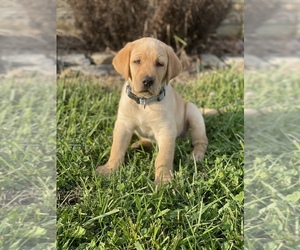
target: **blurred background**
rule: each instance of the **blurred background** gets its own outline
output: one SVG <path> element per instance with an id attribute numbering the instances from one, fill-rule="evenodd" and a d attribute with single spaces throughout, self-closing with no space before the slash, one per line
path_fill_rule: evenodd
<path id="1" fill-rule="evenodd" d="M 58 48 L 71 49 L 103 50 L 107 48 L 114 50 L 118 50 L 128 42 L 144 36 L 153 36 L 176 48 L 176 42 L 175 35 L 186 42 L 186 50 L 189 52 L 197 52 L 210 50 L 203 46 L 210 39 L 240 39 L 243 35 L 243 1 L 239 0 L 219 0 L 215 1 L 205 0 L 190 0 L 186 1 L 172 0 L 157 1 L 153 0 L 133 1 L 134 0 L 120 1 L 116 0 L 110 1 L 102 0 L 98 1 L 68 0 L 58 0 L 57 7 Z M 73 34 L 74 41 L 77 37 L 78 43 L 67 43 L 69 36 L 69 42 Z M 240 53 L 232 48 L 227 49 L 232 49 L 231 53 Z M 209 48 L 213 51 L 217 48 Z M 81 40 L 81 47 L 78 46 Z M 225 48 L 218 48 L 221 50 Z"/>
<path id="2" fill-rule="evenodd" d="M 56 116 L 56 5 L 55 0 L 14 0 L 8 1 L 0 0 L 0 118 L 0 184 L 1 188 L 0 195 L 0 249 L 54 249 L 56 236 Z"/>
<path id="3" fill-rule="evenodd" d="M 26 0 L 22 1 L 18 0 L 6 1 L 0 0 L 0 11 L 1 9 L 0 21 L 0 77 L 9 73 L 21 75 L 24 74 L 31 74 L 34 72 L 41 72 L 47 74 L 51 74 L 55 73 L 56 41 L 56 37 L 55 32 L 56 28 L 55 15 L 55 1 L 51 0 L 52 1 L 36 0 L 38 1 Z"/>
<path id="4" fill-rule="evenodd" d="M 128 42 L 147 36 L 155 37 L 172 46 L 182 61 L 186 69 L 195 72 L 199 69 L 194 64 L 200 58 L 200 54 L 205 54 L 203 58 L 205 66 L 220 67 L 225 66 L 221 56 L 243 57 L 243 16 L 244 0 L 189 0 L 185 1 L 177 0 L 169 0 L 159 1 L 151 0 L 135 1 L 131 0 L 123 1 L 115 0 L 109 1 L 105 0 L 93 1 L 57 0 L 57 35 L 58 63 L 58 71 L 68 67 L 78 71 L 78 67 L 74 68 L 77 64 L 85 65 L 83 71 L 94 73 L 101 76 L 108 74 L 102 69 L 106 66 L 97 67 L 97 73 L 87 66 L 89 59 L 93 65 L 103 64 L 107 65 L 111 63 L 112 56 Z M 74 54 L 71 56 L 62 56 L 67 54 Z"/>

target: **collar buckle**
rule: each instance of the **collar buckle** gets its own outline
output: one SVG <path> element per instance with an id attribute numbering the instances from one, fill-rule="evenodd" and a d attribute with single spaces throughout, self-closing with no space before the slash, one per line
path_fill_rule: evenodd
<path id="1" fill-rule="evenodd" d="M 139 104 L 142 105 L 146 105 L 146 100 L 148 99 L 144 98 L 139 98 Z"/>

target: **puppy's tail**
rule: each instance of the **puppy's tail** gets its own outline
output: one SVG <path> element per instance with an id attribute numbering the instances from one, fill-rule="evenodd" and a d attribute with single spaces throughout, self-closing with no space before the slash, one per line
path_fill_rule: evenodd
<path id="1" fill-rule="evenodd" d="M 262 115 L 266 113 L 270 113 L 274 111 L 273 107 L 263 107 L 265 108 L 257 109 L 244 109 L 244 115 L 250 116 L 255 115 Z M 199 108 L 200 112 L 205 116 L 218 115 L 221 113 L 219 112 L 226 112 L 226 111 L 228 107 L 222 107 L 219 111 L 215 109 L 205 108 Z"/>
<path id="2" fill-rule="evenodd" d="M 200 113 L 201 111 L 202 115 L 219 115 L 219 113 L 216 109 L 204 108 L 200 108 Z"/>

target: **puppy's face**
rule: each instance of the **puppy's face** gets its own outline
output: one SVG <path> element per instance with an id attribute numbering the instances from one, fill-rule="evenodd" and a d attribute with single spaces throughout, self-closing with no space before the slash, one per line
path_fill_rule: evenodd
<path id="1" fill-rule="evenodd" d="M 168 56 L 164 45 L 156 42 L 149 42 L 145 43 L 137 43 L 132 49 L 130 57 L 130 79 L 132 91 L 137 95 L 147 97 L 158 95 L 162 87 L 162 85 L 167 83 L 166 74 L 167 76 Z"/>
<path id="2" fill-rule="evenodd" d="M 118 72 L 124 76 L 131 86 L 131 90 L 135 95 L 148 98 L 149 97 L 158 95 L 163 85 L 168 84 L 169 80 L 178 75 L 181 69 L 181 64 L 171 47 L 170 47 L 156 39 L 150 38 L 142 38 L 126 45 L 116 56 L 113 61 L 113 65 Z"/>

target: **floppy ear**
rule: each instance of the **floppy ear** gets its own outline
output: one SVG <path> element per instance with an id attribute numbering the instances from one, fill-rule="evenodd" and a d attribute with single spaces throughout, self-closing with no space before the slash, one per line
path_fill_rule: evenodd
<path id="1" fill-rule="evenodd" d="M 179 75 L 180 71 L 181 71 L 182 67 L 181 63 L 179 59 L 173 50 L 170 46 L 167 46 L 168 61 L 167 74 L 167 83 L 172 79 L 178 75 Z"/>
<path id="2" fill-rule="evenodd" d="M 119 51 L 115 57 L 114 58 L 112 63 L 117 72 L 124 76 L 126 80 L 130 77 L 130 66 L 129 68 L 130 62 L 130 55 L 132 47 L 132 43 L 127 43 L 125 47 Z"/>

